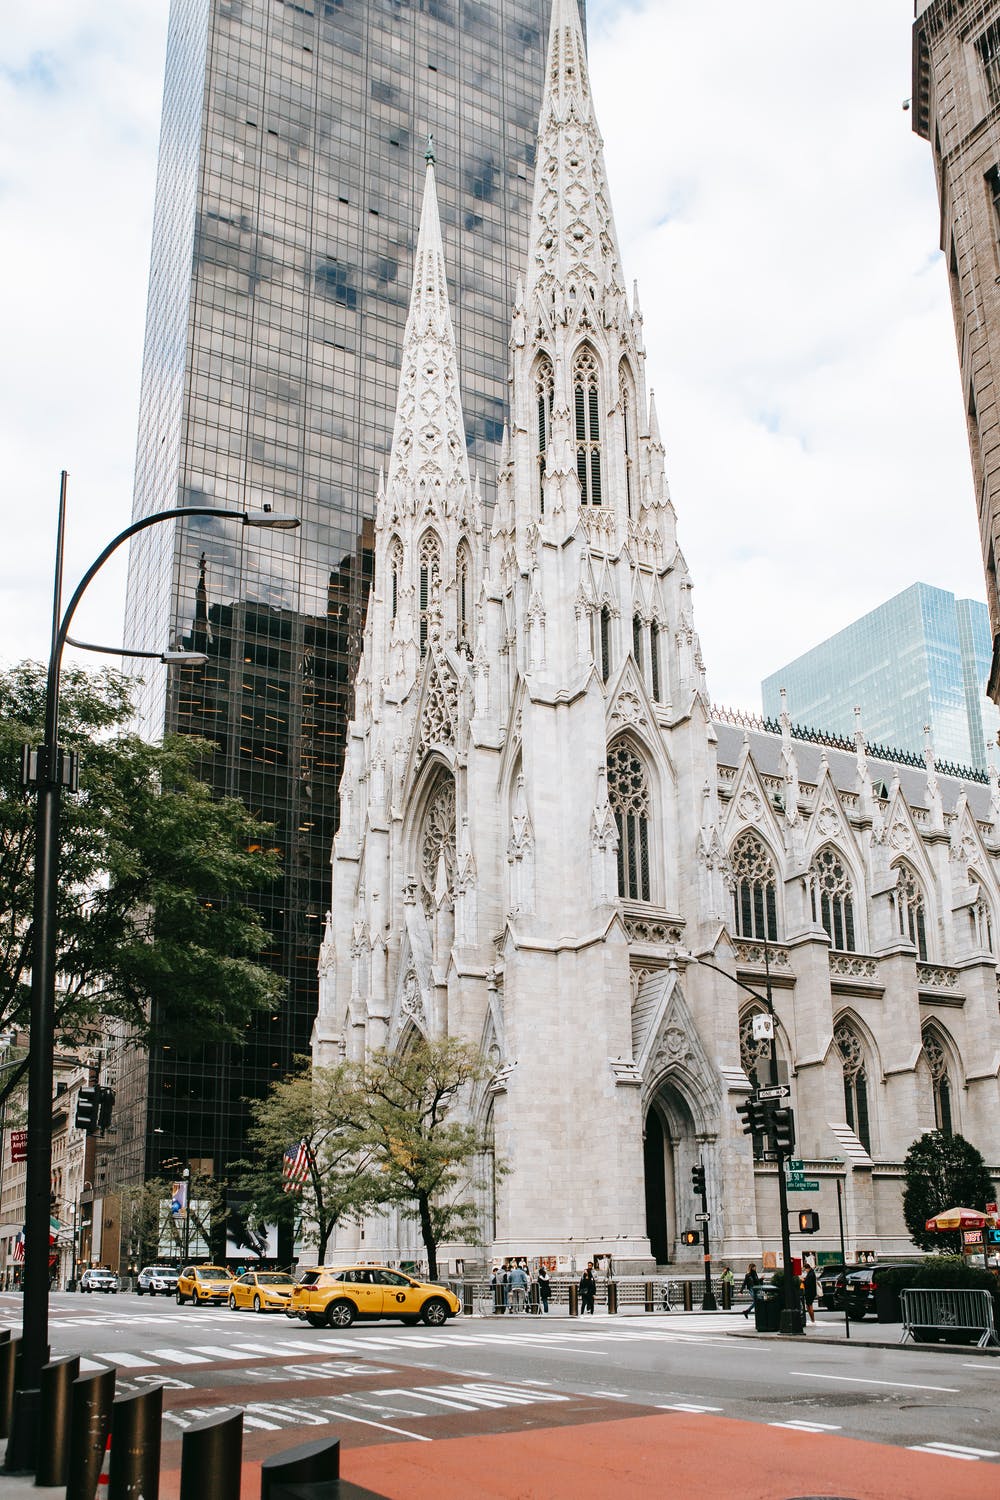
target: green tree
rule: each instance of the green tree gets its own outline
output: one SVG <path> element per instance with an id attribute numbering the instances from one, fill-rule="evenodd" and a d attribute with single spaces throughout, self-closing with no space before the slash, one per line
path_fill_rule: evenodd
<path id="1" fill-rule="evenodd" d="M 306 1242 L 317 1245 L 319 1263 L 323 1263 L 331 1233 L 341 1221 L 357 1221 L 384 1199 L 384 1180 L 373 1168 L 373 1153 L 357 1127 L 357 1071 L 347 1064 L 325 1070 L 312 1067 L 307 1059 L 297 1059 L 298 1071 L 273 1085 L 264 1099 L 251 1102 L 252 1122 L 247 1136 L 254 1160 L 242 1163 L 238 1190 L 247 1195 L 249 1206 L 262 1222 L 289 1222 Z M 285 1151 L 303 1144 L 309 1161 L 301 1191 L 287 1191 L 282 1172 Z"/>
<path id="2" fill-rule="evenodd" d="M 479 1211 L 472 1195 L 480 1185 L 474 1179 L 475 1166 L 491 1147 L 482 1129 L 468 1118 L 473 1089 L 492 1071 L 477 1049 L 454 1039 L 429 1042 L 420 1037 L 399 1054 L 377 1051 L 355 1075 L 356 1127 L 373 1152 L 384 1179 L 383 1200 L 396 1203 L 402 1212 L 418 1220 L 431 1278 L 436 1278 L 438 1244 L 448 1239 L 477 1241 L 480 1234 Z"/>
<path id="3" fill-rule="evenodd" d="M 57 1028 L 68 1042 L 109 1020 L 123 1023 L 139 1040 L 241 1041 L 250 1015 L 279 999 L 284 985 L 256 959 L 270 939 L 258 915 L 241 898 L 276 879 L 280 868 L 271 830 L 235 799 L 216 799 L 196 773 L 214 747 L 187 735 L 151 745 L 127 729 L 133 717 L 128 681 L 119 673 L 66 667 L 61 678 L 61 742 L 80 751 L 80 792 L 63 794 L 57 916 Z M 0 673 L 0 1030 L 28 1027 L 32 936 L 35 795 L 20 782 L 20 745 L 40 743 L 44 718 L 45 671 L 38 663 L 24 662 Z M 13 1069 L 3 1077 L 0 1101 L 17 1086 L 23 1070 Z"/>
<path id="4" fill-rule="evenodd" d="M 905 1184 L 903 1198 L 904 1219 L 912 1240 L 921 1249 L 941 1252 L 961 1250 L 961 1232 L 935 1232 L 925 1230 L 925 1221 L 944 1210 L 955 1206 L 983 1210 L 995 1193 L 982 1154 L 963 1137 L 934 1130 L 925 1133 L 911 1144 L 904 1161 Z"/>

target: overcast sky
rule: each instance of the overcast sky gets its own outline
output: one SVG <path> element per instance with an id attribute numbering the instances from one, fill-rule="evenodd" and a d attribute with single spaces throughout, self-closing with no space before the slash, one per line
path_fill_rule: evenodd
<path id="1" fill-rule="evenodd" d="M 909 112 L 912 0 L 840 0 L 836 6 L 789 1 L 591 0 L 590 37 L 593 82 L 627 279 L 639 279 L 651 384 L 655 389 L 680 537 L 695 584 L 694 605 L 714 701 L 758 708 L 760 678 L 917 579 L 983 599 L 982 566 L 929 146 L 912 134 Z M 0 466 L 5 536 L 0 556 L 0 658 L 47 654 L 59 470 L 71 471 L 67 579 L 69 586 L 129 517 L 168 0 L 32 0 L 5 13 L 0 83 Z M 77 621 L 79 634 L 110 644 L 122 639 L 124 566 L 104 572 Z"/>

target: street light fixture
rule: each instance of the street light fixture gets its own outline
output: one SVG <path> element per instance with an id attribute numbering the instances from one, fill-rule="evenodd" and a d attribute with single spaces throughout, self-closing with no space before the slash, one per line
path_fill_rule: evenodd
<path id="1" fill-rule="evenodd" d="M 784 1305 L 781 1315 L 780 1332 L 788 1334 L 803 1334 L 805 1330 L 791 1271 L 791 1249 L 788 1219 L 787 1186 L 785 1176 L 783 1148 L 776 1147 L 781 1240 L 784 1271 L 783 1281 Z M 773 1090 L 779 1086 L 775 1015 L 768 959 L 768 948 L 766 938 L 763 943 L 765 959 L 765 996 L 761 995 L 737 977 L 705 958 L 677 947 L 673 950 L 675 959 L 699 964 L 722 976 L 748 993 L 766 1007 L 771 1022 L 770 1031 L 769 1080 Z M 783 1142 L 787 1144 L 789 1130 L 793 1130 L 792 1122 L 788 1119 Z M 748 1113 L 748 1123 L 753 1117 Z M 785 1154 L 791 1154 L 790 1148 Z"/>
<path id="2" fill-rule="evenodd" d="M 75 786 L 75 756 L 63 756 L 59 746 L 59 683 L 62 657 L 77 606 L 94 576 L 123 543 L 141 531 L 164 522 L 201 516 L 237 521 L 247 528 L 294 529 L 301 523 L 296 517 L 264 508 L 259 511 L 208 506 L 185 506 L 158 512 L 131 523 L 112 539 L 86 571 L 60 618 L 68 474 L 62 471 L 57 528 L 51 643 L 46 684 L 44 743 L 36 753 L 23 756 L 26 783 L 37 787 L 28 1089 L 28 1129 L 22 1353 L 22 1389 L 17 1393 L 13 1425 L 4 1466 L 7 1472 L 35 1470 L 39 1445 L 40 1371 L 48 1356 L 48 1248 L 56 956 L 56 912 L 59 854 L 59 819 L 63 785 Z M 148 657 L 161 653 L 122 651 Z M 179 653 L 185 662 L 193 659 L 190 653 Z"/>

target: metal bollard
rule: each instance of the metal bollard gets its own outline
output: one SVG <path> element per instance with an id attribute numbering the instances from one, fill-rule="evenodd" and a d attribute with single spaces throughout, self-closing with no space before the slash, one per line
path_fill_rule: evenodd
<path id="1" fill-rule="evenodd" d="M 577 1285 L 571 1282 L 568 1287 L 569 1299 L 569 1317 L 575 1317 L 579 1315 L 578 1296 L 578 1289 Z"/>
<path id="2" fill-rule="evenodd" d="M 73 1384 L 79 1375 L 80 1356 L 73 1356 L 55 1360 L 43 1366 L 40 1376 L 40 1431 L 45 1437 L 39 1448 L 35 1483 L 39 1486 L 57 1486 L 66 1484 L 68 1477 L 68 1455 Z"/>
<path id="3" fill-rule="evenodd" d="M 618 1308 L 618 1292 L 617 1283 L 609 1280 L 607 1284 L 607 1310 L 609 1315 L 617 1314 Z"/>
<path id="4" fill-rule="evenodd" d="M 692 1283 L 686 1279 L 683 1283 L 683 1305 L 684 1311 L 689 1312 L 693 1310 L 693 1294 Z"/>
<path id="5" fill-rule="evenodd" d="M 163 1386 L 157 1386 L 130 1396 L 119 1397 L 113 1404 L 111 1433 L 112 1439 L 108 1500 L 158 1500 L 159 1482 Z"/>
<path id="6" fill-rule="evenodd" d="M 242 1471 L 243 1414 L 240 1410 L 221 1417 L 210 1417 L 193 1423 L 182 1433 L 180 1500 L 240 1500 Z"/>
<path id="7" fill-rule="evenodd" d="M 15 1391 L 17 1383 L 17 1360 L 21 1339 L 9 1338 L 0 1345 L 0 1437 L 8 1437 L 11 1430 Z"/>
<path id="8" fill-rule="evenodd" d="M 462 1309 L 463 1315 L 471 1316 L 474 1310 L 473 1303 L 473 1284 L 468 1281 L 464 1281 L 462 1288 Z"/>
<path id="9" fill-rule="evenodd" d="M 721 1305 L 723 1310 L 730 1310 L 732 1306 L 733 1295 L 732 1282 L 727 1278 L 722 1281 L 721 1292 Z"/>
<path id="10" fill-rule="evenodd" d="M 114 1399 L 116 1372 L 113 1366 L 104 1370 L 80 1377 L 73 1383 L 67 1487 L 65 1500 L 94 1500 L 111 1425 L 112 1408 Z"/>
<path id="11" fill-rule="evenodd" d="M 644 1310 L 648 1313 L 655 1311 L 655 1290 L 653 1282 L 647 1281 L 644 1285 Z"/>
<path id="12" fill-rule="evenodd" d="M 541 1311 L 541 1307 L 539 1285 L 537 1281 L 533 1281 L 530 1285 L 528 1295 L 528 1302 L 527 1309 L 530 1314 L 538 1315 Z"/>
<path id="13" fill-rule="evenodd" d="M 302 1445 L 283 1454 L 276 1454 L 263 1460 L 261 1467 L 261 1500 L 336 1500 L 341 1491 L 339 1480 L 340 1439 L 325 1439 Z"/>

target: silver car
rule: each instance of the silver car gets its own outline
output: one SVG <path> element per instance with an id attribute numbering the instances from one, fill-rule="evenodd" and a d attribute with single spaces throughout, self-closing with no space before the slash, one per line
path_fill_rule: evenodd
<path id="1" fill-rule="evenodd" d="M 117 1276 L 108 1269 L 89 1269 L 84 1272 L 80 1282 L 80 1292 L 91 1293 L 97 1291 L 105 1293 L 117 1293 L 119 1289 L 119 1281 Z"/>
<path id="2" fill-rule="evenodd" d="M 175 1268 L 163 1266 L 146 1266 L 139 1273 L 135 1287 L 137 1295 L 142 1295 L 147 1292 L 152 1296 L 159 1294 L 170 1296 L 176 1292 L 178 1277 L 178 1272 Z"/>

